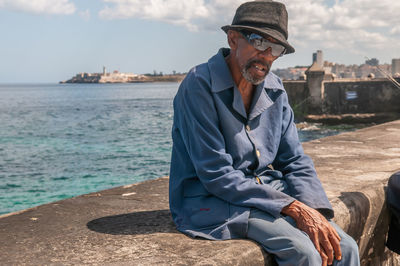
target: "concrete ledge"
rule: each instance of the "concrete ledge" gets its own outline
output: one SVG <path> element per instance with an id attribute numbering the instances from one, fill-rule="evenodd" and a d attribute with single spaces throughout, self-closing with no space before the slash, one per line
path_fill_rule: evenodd
<path id="1" fill-rule="evenodd" d="M 164 177 L 159 179 L 98 192 L 44 205 L 19 212 L 0 216 L 0 265 L 87 264 L 150 265 L 274 265 L 272 259 L 255 243 L 249 240 L 212 241 L 192 239 L 176 231 L 172 222 L 168 208 L 168 178 Z M 388 214 L 384 199 L 384 188 L 391 174 L 400 170 L 400 120 L 381 125 L 314 141 L 304 144 L 305 151 L 314 159 L 317 170 L 336 212 L 335 221 L 358 241 L 363 265 L 400 265 L 400 257 L 385 249 L 384 245 L 388 224 Z"/>
<path id="2" fill-rule="evenodd" d="M 400 119 L 400 113 L 389 112 L 387 113 L 363 113 L 349 114 L 331 115 L 327 114 L 319 115 L 307 115 L 304 117 L 304 121 L 309 122 L 318 123 L 322 123 L 328 125 L 351 124 L 369 124 L 374 123 L 378 124 L 385 123 L 391 121 Z"/>

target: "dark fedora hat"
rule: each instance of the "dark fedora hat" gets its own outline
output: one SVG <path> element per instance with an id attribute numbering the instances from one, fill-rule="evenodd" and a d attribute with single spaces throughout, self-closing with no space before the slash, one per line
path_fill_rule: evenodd
<path id="1" fill-rule="evenodd" d="M 296 50 L 287 42 L 288 36 L 288 32 L 287 28 L 288 22 L 288 14 L 285 5 L 279 2 L 275 2 L 270 0 L 259 0 L 244 3 L 237 8 L 237 9 L 231 25 L 226 25 L 221 28 L 226 32 L 229 30 L 247 30 L 265 36 L 269 36 L 275 39 L 285 46 L 286 50 L 286 54 L 292 53 Z"/>

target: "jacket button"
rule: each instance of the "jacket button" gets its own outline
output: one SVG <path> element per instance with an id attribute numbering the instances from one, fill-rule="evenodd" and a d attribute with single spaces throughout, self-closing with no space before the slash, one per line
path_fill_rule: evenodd
<path id="1" fill-rule="evenodd" d="M 256 152 L 257 157 L 260 157 L 261 155 L 260 151 L 257 149 Z"/>
<path id="2" fill-rule="evenodd" d="M 250 132 L 249 131 L 251 130 L 249 125 L 246 125 L 246 131 Z"/>

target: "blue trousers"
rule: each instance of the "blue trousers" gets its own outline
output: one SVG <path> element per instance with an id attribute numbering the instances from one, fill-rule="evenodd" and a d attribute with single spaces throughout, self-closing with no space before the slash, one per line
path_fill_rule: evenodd
<path id="1" fill-rule="evenodd" d="M 306 233 L 298 229 L 294 220 L 288 216 L 283 216 L 279 218 L 275 218 L 266 212 L 256 209 L 251 209 L 248 225 L 248 233 L 247 237 L 259 243 L 268 252 L 275 255 L 275 259 L 279 265 L 283 265 L 304 266 L 308 265 L 313 266 L 322 266 L 322 261 L 320 256 L 311 240 Z M 330 221 L 333 227 L 335 228 L 341 239 L 340 243 L 342 255 L 341 261 L 334 260 L 333 266 L 355 266 L 360 265 L 360 262 L 357 243 L 338 226 L 334 222 Z M 279 190 L 285 192 L 287 185 L 284 180 L 273 180 L 268 184 Z"/>

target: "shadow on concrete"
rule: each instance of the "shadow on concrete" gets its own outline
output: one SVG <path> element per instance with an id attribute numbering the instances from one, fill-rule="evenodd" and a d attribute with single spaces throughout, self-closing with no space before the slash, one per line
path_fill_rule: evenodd
<path id="1" fill-rule="evenodd" d="M 370 202 L 368 198 L 363 193 L 359 192 L 341 192 L 339 199 L 345 204 L 348 209 L 350 213 L 350 224 L 347 233 L 355 239 L 359 240 L 363 233 L 364 228 L 367 220 L 370 213 Z"/>
<path id="2" fill-rule="evenodd" d="M 87 227 L 91 230 L 101 233 L 115 235 L 134 235 L 141 234 L 164 233 L 178 233 L 172 220 L 171 215 L 169 210 L 157 210 L 155 211 L 147 211 L 130 213 L 99 218 L 91 221 L 87 223 Z"/>

